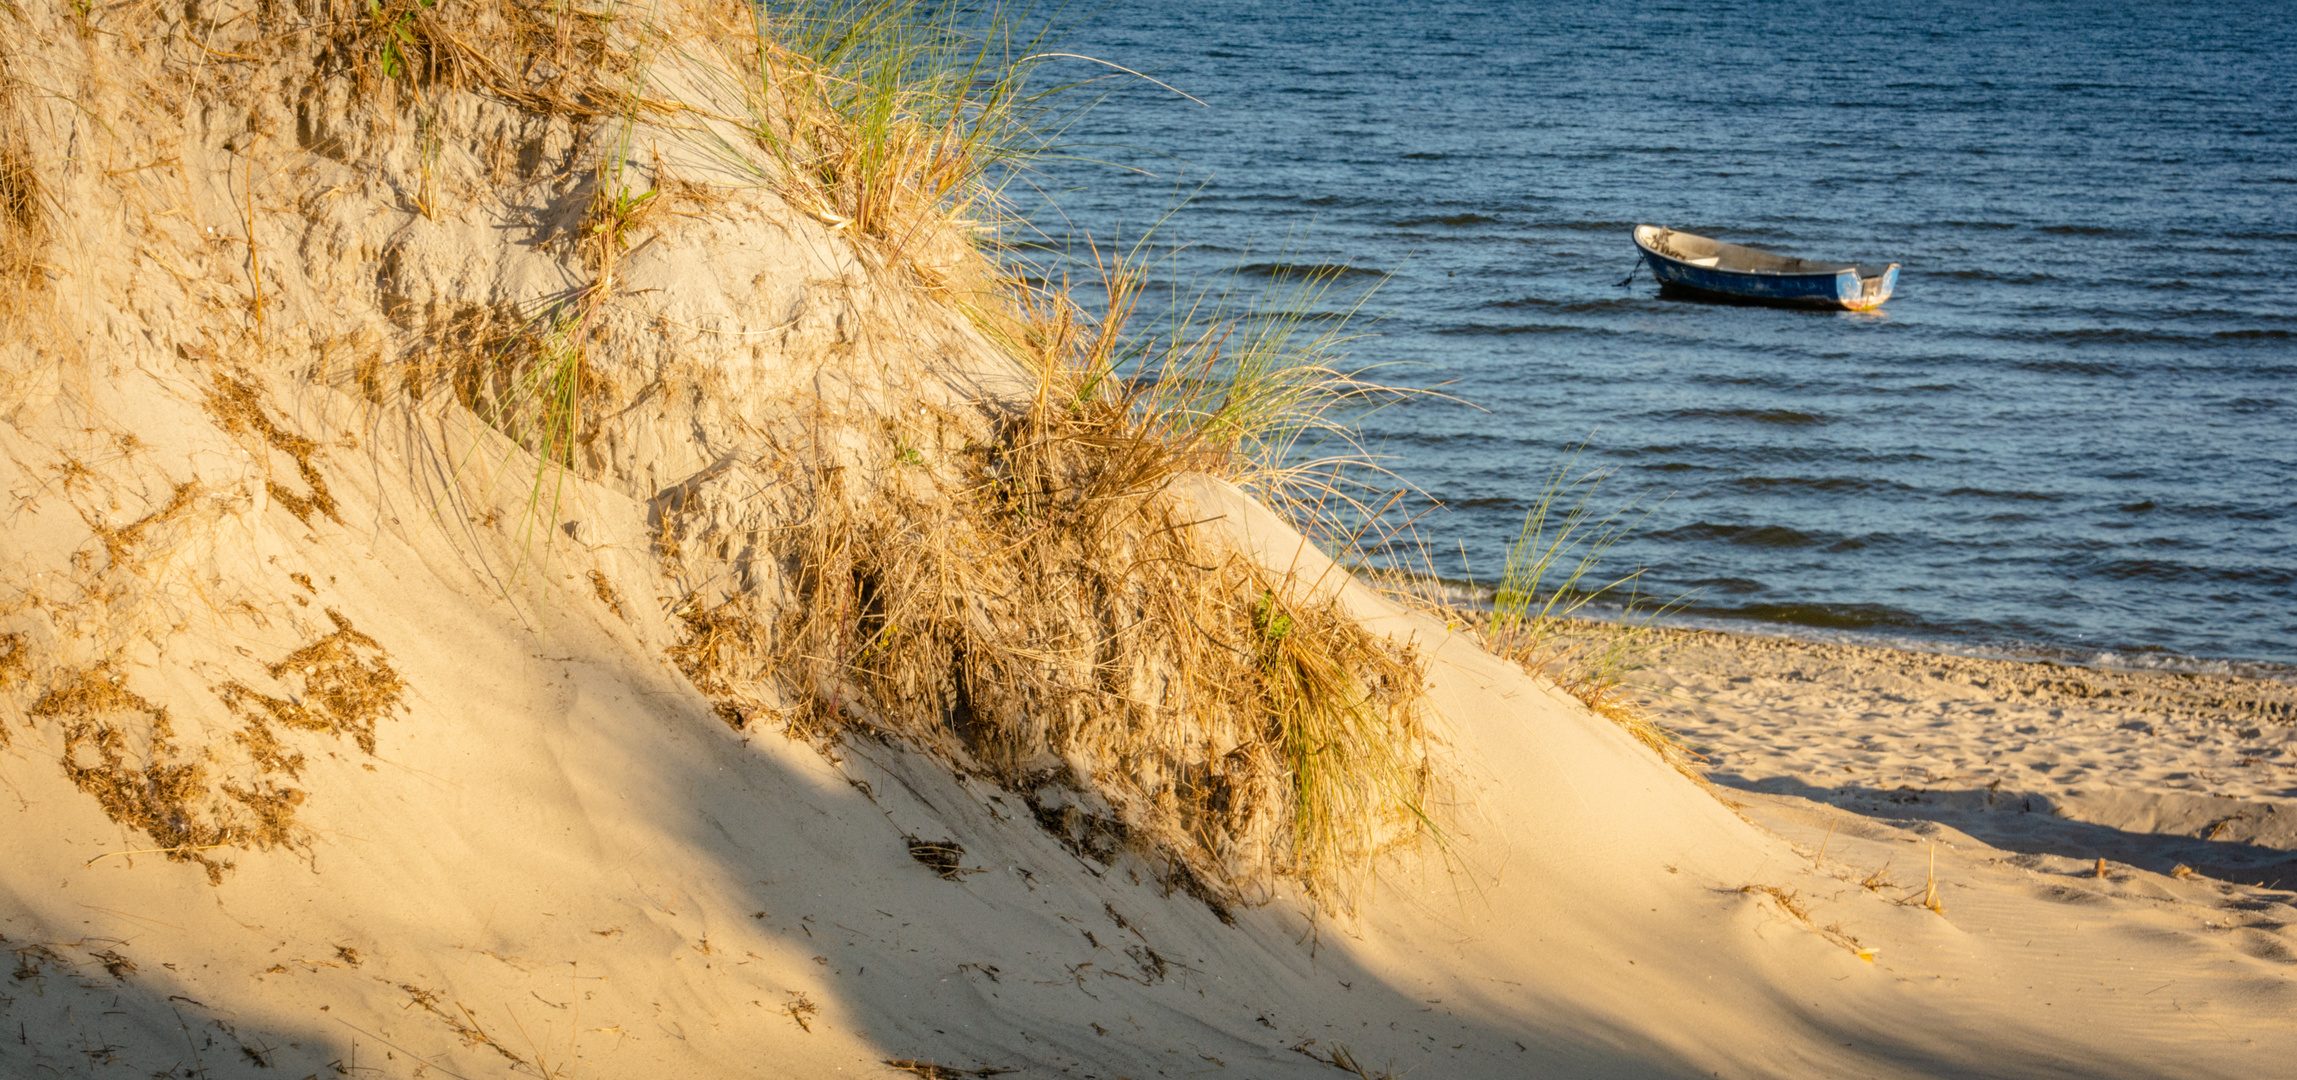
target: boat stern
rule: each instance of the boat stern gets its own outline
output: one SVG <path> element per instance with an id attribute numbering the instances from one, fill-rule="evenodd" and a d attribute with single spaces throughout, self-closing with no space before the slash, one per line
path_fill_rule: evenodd
<path id="1" fill-rule="evenodd" d="M 1844 270 L 1836 278 L 1837 299 L 1843 308 L 1856 311 L 1867 310 L 1879 307 L 1892 295 L 1900 264 L 1891 263 L 1875 274 L 1861 275 L 1860 271 L 1868 268 L 1862 267 Z"/>

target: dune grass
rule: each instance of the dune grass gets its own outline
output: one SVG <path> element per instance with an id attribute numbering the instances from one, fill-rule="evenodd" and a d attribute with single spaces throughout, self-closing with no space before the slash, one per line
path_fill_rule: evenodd
<path id="1" fill-rule="evenodd" d="M 38 257 L 47 232 L 52 209 L 42 183 L 21 114 L 23 89 L 11 70 L 10 46 L 0 43 L 0 286 L 8 295 L 0 300 L 0 316 L 5 316 L 22 305 L 18 295 L 44 285 L 44 276 L 38 272 Z"/>
<path id="2" fill-rule="evenodd" d="M 1290 874 L 1319 899 L 1345 907 L 1373 854 L 1424 827 L 1430 775 L 1418 702 L 1425 675 L 1416 656 L 1353 622 L 1324 583 L 1290 580 L 1252 562 L 1219 535 L 1194 527 L 1202 511 L 1168 494 L 1173 481 L 1216 460 L 1204 441 L 1177 438 L 1125 398 L 1080 391 L 1082 366 L 1045 367 L 1038 396 L 962 446 L 920 443 L 921 464 L 889 466 L 883 483 L 836 464 L 811 474 L 807 521 L 776 536 L 778 561 L 800 569 L 770 636 L 773 670 L 798 699 L 793 728 L 816 732 L 858 727 L 911 738 L 1041 804 L 1099 817 L 1098 828 L 1154 860 L 1165 883 L 1221 905 L 1264 893 L 1274 874 Z M 901 439 L 888 435 L 883 457 L 897 461 Z"/>

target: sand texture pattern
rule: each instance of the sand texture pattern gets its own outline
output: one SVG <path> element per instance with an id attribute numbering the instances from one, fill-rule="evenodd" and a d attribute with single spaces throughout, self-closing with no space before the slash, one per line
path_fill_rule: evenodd
<path id="1" fill-rule="evenodd" d="M 733 118 L 758 100 L 733 92 L 764 45 L 714 4 L 628 10 L 520 3 L 221 4 L 0 5 L 1 228 L 0 453 L 0 1076 L 490 1077 L 2257 1076 L 2297 1057 L 2287 893 L 2116 860 L 2101 879 L 2073 853 L 1994 847 L 1937 820 L 1781 796 L 1702 787 L 1546 681 L 1353 581 L 1288 522 L 1225 478 L 1175 467 L 1118 493 L 1139 510 L 1106 526 L 1129 543 L 1184 530 L 1203 574 L 1237 573 L 1223 626 L 1166 618 L 1167 644 L 1255 631 L 1267 646 L 1321 618 L 1355 650 L 1338 713 L 1366 725 L 1374 688 L 1389 694 L 1434 832 L 1378 831 L 1345 903 L 1287 861 L 1283 812 L 1188 817 L 1206 763 L 1265 751 L 1280 723 L 1238 726 L 1233 747 L 1074 739 L 1092 723 L 1136 735 L 1172 701 L 1260 701 L 1242 687 L 1196 687 L 1137 651 L 1122 587 L 1076 601 L 1048 574 L 1011 580 L 1077 607 L 1099 636 L 932 638 L 1006 643 L 1000 667 L 1060 688 L 1013 710 L 1047 731 L 1008 759 L 954 660 L 947 681 L 897 682 L 928 628 L 900 625 L 846 560 L 958 570 L 933 523 L 1017 454 L 1052 385 L 963 289 L 988 274 L 946 222 L 868 217 L 779 171 Z M 1749 783 L 1793 774 L 1735 746 L 1794 742 L 1810 698 L 1728 699 L 1736 712 L 1686 727 Z M 1971 772 L 1990 744 L 1975 732 L 1946 750 L 1823 737 L 1870 772 Z M 2274 776 L 2287 715 L 2231 751 L 2197 744 L 2159 775 Z M 1911 683 L 1878 723 L 1909 733 L 1966 699 Z M 2270 847 L 2267 819 L 2257 811 L 2207 842 Z M 2259 808 L 2279 789 L 2177 789 Z M 2082 798 L 2121 784 L 2101 748 Z M 2173 702 L 2153 723 L 2229 725 Z"/>

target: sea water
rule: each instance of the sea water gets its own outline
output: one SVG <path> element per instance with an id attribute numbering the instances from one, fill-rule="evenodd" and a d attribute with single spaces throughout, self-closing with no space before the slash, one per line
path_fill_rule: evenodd
<path id="1" fill-rule="evenodd" d="M 1064 133 L 1064 154 L 1025 179 L 1059 209 L 1037 219 L 1121 247 L 1180 205 L 1151 238 L 1168 274 L 1209 283 L 1241 269 L 1244 296 L 1287 266 L 1322 266 L 1375 283 L 1351 358 L 1383 380 L 1442 388 L 1364 418 L 1365 445 L 1435 509 L 1418 523 L 1444 577 L 1490 582 L 1548 471 L 1582 444 L 1581 468 L 1615 468 L 1601 498 L 1648 509 L 1606 569 L 1646 568 L 1642 589 L 1729 624 L 2175 667 L 2297 663 L 2297 52 L 2297 20 L 2275 4 L 1736 3 L 1575 5 L 1187 0 L 1107 6 L 1071 25 L 1062 48 L 1149 73 L 1172 90 L 1079 60 L 1054 60 L 1048 78 L 1099 78 L 1108 98 Z M 1663 300 L 1645 273 L 1626 286 L 1639 221 L 1814 258 L 1903 264 L 1896 295 L 1880 312 L 1831 314 Z"/>

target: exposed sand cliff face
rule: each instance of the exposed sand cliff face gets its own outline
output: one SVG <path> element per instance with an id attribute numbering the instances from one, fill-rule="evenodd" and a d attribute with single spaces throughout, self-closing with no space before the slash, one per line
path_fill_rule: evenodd
<path id="1" fill-rule="evenodd" d="M 888 249 L 696 142 L 725 103 L 710 61 L 722 11 L 655 13 L 652 96 L 693 108 L 619 116 L 597 104 L 639 33 L 609 19 L 554 23 L 511 2 L 469 8 L 502 38 L 439 44 L 453 67 L 421 91 L 373 71 L 383 25 L 359 5 L 203 4 L 184 9 L 21 3 L 0 9 L 6 271 L 21 282 L 0 305 L 0 446 L 9 525 L 0 553 L 0 936 L 14 963 L 0 999 L 0 1073 L 40 1075 L 880 1076 L 989 1068 L 1086 1076 L 1215 1075 L 2241 1075 L 2297 1051 L 2285 959 L 2173 929 L 2224 910 L 2195 883 L 2136 874 L 2150 901 L 2110 958 L 2032 891 L 2084 887 L 1946 847 L 1944 915 L 1845 879 L 1843 839 L 1827 858 L 1752 824 L 1553 688 L 1352 582 L 1279 518 L 1219 479 L 1183 472 L 1135 500 L 1144 538 L 1191 527 L 1259 580 L 1300 583 L 1421 672 L 1447 840 L 1393 851 L 1350 915 L 1327 915 L 1290 876 L 1227 892 L 1212 875 L 1265 854 L 1267 821 L 1184 816 L 1226 845 L 1150 837 L 1156 775 L 1204 764 L 1174 744 L 1128 759 L 1061 761 L 1077 789 L 1057 804 L 1009 782 L 1027 752 L 884 709 L 894 688 L 824 711 L 820 697 L 870 689 L 867 679 L 777 679 L 741 635 L 806 633 L 808 550 L 774 545 L 821 515 L 900 504 L 902 514 L 854 515 L 856 543 L 899 558 L 905 528 L 985 562 L 987 532 L 926 529 L 969 445 L 996 444 L 1041 384 L 950 297 L 969 269 L 953 242 Z M 521 389 L 563 365 L 585 409 L 563 430 Z M 2128 968 L 2206 987 L 2165 1014 Z M 910 565 L 947 567 L 952 551 L 912 539 Z M 1014 577 L 1057 607 L 1075 589 Z M 1880 825 L 1844 827 L 1872 846 L 1898 842 Z M 614 203 L 636 189 L 658 192 L 641 215 Z"/>

